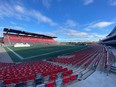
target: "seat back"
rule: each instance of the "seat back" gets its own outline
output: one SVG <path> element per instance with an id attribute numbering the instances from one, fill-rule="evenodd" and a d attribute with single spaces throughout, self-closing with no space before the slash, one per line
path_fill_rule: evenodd
<path id="1" fill-rule="evenodd" d="M 6 84 L 11 84 L 11 81 L 13 80 L 9 79 L 5 79 L 4 82 L 4 84 L 8 85 Z"/>
<path id="2" fill-rule="evenodd" d="M 22 78 L 21 76 L 21 80 L 23 83 L 27 82 L 28 78 L 27 76 L 23 76 Z"/>
<path id="3" fill-rule="evenodd" d="M 75 81 L 77 79 L 77 75 L 71 75 L 70 78 L 71 81 Z"/>
<path id="4" fill-rule="evenodd" d="M 20 80 L 18 77 L 17 78 L 13 78 L 12 82 L 15 84 L 18 84 Z"/>
<path id="5" fill-rule="evenodd" d="M 66 77 L 62 79 L 64 80 L 63 81 L 64 85 L 68 84 L 70 80 L 70 77 Z"/>
<path id="6" fill-rule="evenodd" d="M 52 82 L 48 82 L 46 85 L 46 87 L 54 87 L 55 84 L 54 81 L 50 81 Z"/>

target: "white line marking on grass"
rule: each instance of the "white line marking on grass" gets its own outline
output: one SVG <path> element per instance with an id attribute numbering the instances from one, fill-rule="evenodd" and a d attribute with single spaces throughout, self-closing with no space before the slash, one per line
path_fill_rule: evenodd
<path id="1" fill-rule="evenodd" d="M 43 54 L 33 56 L 27 57 L 23 57 L 8 47 L 6 47 L 18 57 L 22 60 L 25 60 L 37 57 L 49 54 L 60 52 L 66 50 L 73 49 L 75 48 L 72 48 L 61 50 L 51 52 Z"/>
<path id="2" fill-rule="evenodd" d="M 41 56 L 54 53 L 60 52 L 66 50 L 70 50 L 68 49 L 63 49 L 65 50 L 60 50 L 56 51 L 43 54 L 33 56 L 24 58 L 24 60 L 32 58 Z M 69 49 L 73 49 L 75 48 L 71 48 Z"/>
<path id="3" fill-rule="evenodd" d="M 8 47 L 7 48 L 18 57 L 21 59 L 25 59 L 23 57 L 18 54 Z"/>

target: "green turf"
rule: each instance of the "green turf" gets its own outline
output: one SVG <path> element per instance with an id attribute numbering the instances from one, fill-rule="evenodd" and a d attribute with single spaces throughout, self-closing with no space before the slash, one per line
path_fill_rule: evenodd
<path id="1" fill-rule="evenodd" d="M 32 47 L 24 48 L 20 48 L 8 47 L 20 55 L 25 58 L 28 57 L 36 55 L 44 54 L 47 53 L 61 50 L 66 49 L 67 49 L 71 46 L 48 46 L 50 47 L 46 46 L 48 47 Z"/>
<path id="2" fill-rule="evenodd" d="M 5 49 L 11 58 L 14 62 L 22 62 L 22 60 L 20 59 L 10 51 L 5 47 Z"/>
<path id="3" fill-rule="evenodd" d="M 42 46 L 44 47 L 36 46 L 32 46 L 34 47 L 31 47 L 27 48 L 29 47 L 24 48 L 20 48 L 8 47 L 11 49 L 26 59 L 26 60 L 22 60 L 17 57 L 15 56 L 17 55 L 15 55 L 10 51 L 6 48 L 5 48 L 9 55 L 10 55 L 14 62 L 23 61 L 27 61 L 38 60 L 50 58 L 57 57 L 59 55 L 61 55 L 69 53 L 80 50 L 86 47 L 84 46 Z M 36 55 L 40 55 L 42 56 L 40 56 L 28 59 L 27 60 L 26 57 L 35 56 Z M 45 53 L 51 53 L 51 54 L 47 54 Z M 42 55 L 40 54 L 45 54 L 47 55 Z M 59 51 L 57 52 L 54 51 Z M 54 53 L 52 53 L 50 52 L 52 52 Z"/>

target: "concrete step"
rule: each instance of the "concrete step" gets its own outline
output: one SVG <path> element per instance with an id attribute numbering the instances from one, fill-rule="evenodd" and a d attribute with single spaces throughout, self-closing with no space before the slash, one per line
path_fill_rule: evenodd
<path id="1" fill-rule="evenodd" d="M 116 70 L 111 69 L 110 71 L 114 73 L 116 73 Z"/>
<path id="2" fill-rule="evenodd" d="M 111 66 L 111 69 L 116 70 L 116 67 L 115 66 Z"/>

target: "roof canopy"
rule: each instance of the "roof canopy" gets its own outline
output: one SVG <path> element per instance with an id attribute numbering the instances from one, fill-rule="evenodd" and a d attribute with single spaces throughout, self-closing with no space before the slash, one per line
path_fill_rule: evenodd
<path id="1" fill-rule="evenodd" d="M 40 37 L 51 38 L 56 38 L 58 37 L 49 36 L 41 34 L 33 33 L 24 31 L 12 29 L 6 28 L 5 27 L 3 31 L 6 33 L 12 33 L 21 34 L 34 36 Z"/>
<path id="2" fill-rule="evenodd" d="M 112 36 L 116 35 L 116 25 L 109 35 L 106 36 Z"/>

